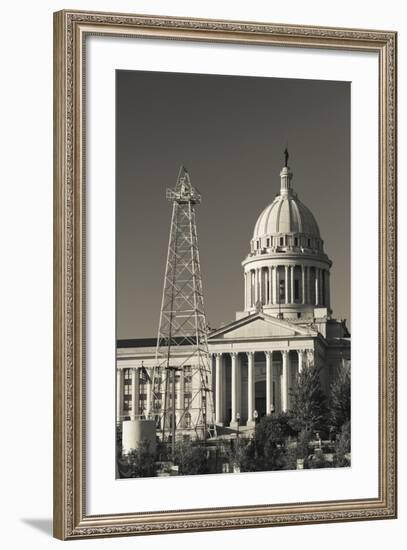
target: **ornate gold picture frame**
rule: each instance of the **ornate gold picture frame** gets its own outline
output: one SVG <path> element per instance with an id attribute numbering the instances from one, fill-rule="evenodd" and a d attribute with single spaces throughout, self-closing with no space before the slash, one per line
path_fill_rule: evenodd
<path id="1" fill-rule="evenodd" d="M 60 539 L 214 530 L 330 522 L 396 518 L 397 513 L 396 380 L 396 58 L 397 34 L 389 31 L 312 27 L 276 24 L 73 11 L 65 10 L 54 14 L 54 536 Z M 153 511 L 92 515 L 87 512 L 86 471 L 87 450 L 86 399 L 87 290 L 86 269 L 87 234 L 86 229 L 86 121 L 85 117 L 86 39 L 94 35 L 122 38 L 146 38 L 167 41 L 239 44 L 249 48 L 256 46 L 322 49 L 376 54 L 378 61 L 379 132 L 378 136 L 378 245 L 379 251 L 377 300 L 379 305 L 378 341 L 370 344 L 378 347 L 378 495 L 373 498 L 268 504 L 260 501 L 257 505 L 219 507 L 214 496 L 213 506 L 201 508 Z"/>

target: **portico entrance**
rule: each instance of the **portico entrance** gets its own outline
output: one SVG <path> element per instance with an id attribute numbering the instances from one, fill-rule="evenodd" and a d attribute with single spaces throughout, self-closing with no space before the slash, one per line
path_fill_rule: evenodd
<path id="1" fill-rule="evenodd" d="M 258 414 L 258 419 L 266 415 L 266 381 L 264 380 L 262 381 L 256 382 L 255 387 L 255 408 Z"/>

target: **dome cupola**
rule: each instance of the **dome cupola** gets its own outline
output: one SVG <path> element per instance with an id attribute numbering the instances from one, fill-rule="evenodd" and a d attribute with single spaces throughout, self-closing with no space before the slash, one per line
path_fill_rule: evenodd
<path id="1" fill-rule="evenodd" d="M 313 315 L 314 307 L 326 307 L 330 312 L 329 297 L 329 270 L 332 263 L 324 252 L 319 227 L 311 211 L 299 199 L 292 186 L 293 175 L 288 164 L 289 153 L 285 149 L 285 163 L 280 172 L 280 191 L 273 200 L 261 213 L 255 225 L 248 256 L 243 263 L 245 271 L 245 310 L 251 311 L 259 307 L 266 308 L 268 313 L 275 313 L 283 317 L 300 317 Z"/>

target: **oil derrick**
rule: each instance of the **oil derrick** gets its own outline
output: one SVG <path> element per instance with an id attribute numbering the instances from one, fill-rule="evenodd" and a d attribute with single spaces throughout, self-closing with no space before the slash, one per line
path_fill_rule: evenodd
<path id="1" fill-rule="evenodd" d="M 187 435 L 192 439 L 205 439 L 215 435 L 211 364 L 208 348 L 207 335 L 208 331 L 204 306 L 195 214 L 195 206 L 201 202 L 201 196 L 198 190 L 192 187 L 189 174 L 182 165 L 174 189 L 167 189 L 166 197 L 172 204 L 172 216 L 165 273 L 156 351 L 155 365 L 152 376 L 151 416 L 155 418 L 163 441 L 172 442 L 173 453 L 176 440 Z"/>

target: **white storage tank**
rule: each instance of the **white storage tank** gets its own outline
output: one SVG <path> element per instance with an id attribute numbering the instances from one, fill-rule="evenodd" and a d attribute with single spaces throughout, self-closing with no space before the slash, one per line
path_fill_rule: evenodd
<path id="1" fill-rule="evenodd" d="M 127 420 L 122 422 L 122 445 L 123 453 L 125 454 L 129 453 L 132 449 L 137 449 L 141 441 L 145 441 L 149 442 L 149 449 L 151 454 L 155 454 L 156 448 L 156 424 L 154 420 L 140 419 L 142 420 Z"/>

